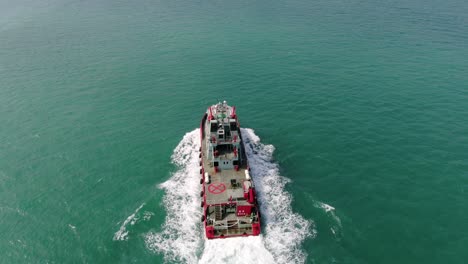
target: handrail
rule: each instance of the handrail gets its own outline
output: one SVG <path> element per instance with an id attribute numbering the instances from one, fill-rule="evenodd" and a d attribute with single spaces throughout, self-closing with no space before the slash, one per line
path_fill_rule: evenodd
<path id="1" fill-rule="evenodd" d="M 213 220 L 213 226 L 217 229 L 228 229 L 233 227 L 237 225 L 240 228 L 236 228 L 239 229 L 242 227 L 247 227 L 251 225 L 253 223 L 243 220 L 238 219 L 240 218 L 235 218 L 237 219 L 227 220 L 228 219 L 222 220 L 217 220 L 219 221 Z M 228 221 L 234 221 L 236 222 L 228 226 Z"/>

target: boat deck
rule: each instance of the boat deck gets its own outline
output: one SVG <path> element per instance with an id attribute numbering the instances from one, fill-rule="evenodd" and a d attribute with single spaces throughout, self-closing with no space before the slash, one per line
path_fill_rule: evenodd
<path id="1" fill-rule="evenodd" d="M 210 166 L 205 166 L 205 172 L 208 172 L 209 176 L 209 181 L 206 182 L 204 192 L 206 195 L 206 204 L 220 204 L 232 202 L 237 202 L 239 205 L 248 204 L 245 200 L 244 196 L 243 183 L 245 180 L 245 172 L 246 167 L 238 169 L 240 171 L 230 170 L 223 170 L 215 172 L 214 168 L 210 168 Z M 204 160 L 204 164 L 209 164 L 209 161 Z"/>
<path id="2" fill-rule="evenodd" d="M 260 235 L 260 218 L 255 193 L 254 185 L 250 178 L 248 171 L 248 164 L 241 135 L 238 132 L 238 128 L 232 119 L 224 122 L 218 122 L 217 132 L 212 132 L 215 122 L 210 123 L 211 117 L 207 120 L 208 115 L 211 115 L 211 110 L 204 115 L 200 126 L 201 146 L 200 164 L 202 167 L 201 171 L 202 194 L 203 198 L 202 205 L 204 212 L 203 218 L 207 239 L 239 236 Z"/>
<path id="3" fill-rule="evenodd" d="M 252 235 L 252 222 L 250 216 L 238 216 L 236 213 L 236 206 L 252 206 L 244 197 L 244 191 L 243 184 L 246 179 L 245 175 L 246 165 L 240 166 L 238 171 L 231 169 L 221 170 L 216 172 L 210 161 L 204 155 L 205 151 L 204 146 L 206 145 L 202 144 L 202 161 L 205 172 L 207 172 L 209 176 L 204 185 L 205 202 L 207 206 L 207 218 L 212 220 L 211 224 L 215 227 L 215 236 L 227 236 Z"/>

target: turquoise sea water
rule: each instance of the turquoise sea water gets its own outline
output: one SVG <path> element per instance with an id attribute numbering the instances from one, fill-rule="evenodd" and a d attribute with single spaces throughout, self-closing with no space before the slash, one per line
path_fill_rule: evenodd
<path id="1" fill-rule="evenodd" d="M 245 264 L 275 261 L 282 263 L 468 263 L 468 4 L 462 0 L 358 1 L 331 0 L 251 1 L 84 0 L 0 1 L 0 263 L 207 263 L 238 263 L 241 254 Z M 231 240 L 205 242 L 197 224 L 190 218 L 198 212 L 197 185 L 192 185 L 192 150 L 196 148 L 196 128 L 207 106 L 224 99 L 236 106 L 240 121 L 251 141 L 250 157 L 258 165 L 256 175 L 263 198 L 278 198 L 262 206 L 271 217 L 265 220 L 263 237 L 243 241 Z M 220 259 L 224 247 L 234 250 Z"/>

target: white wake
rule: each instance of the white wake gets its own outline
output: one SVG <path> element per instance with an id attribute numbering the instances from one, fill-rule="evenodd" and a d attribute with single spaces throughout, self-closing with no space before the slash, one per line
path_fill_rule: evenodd
<path id="1" fill-rule="evenodd" d="M 291 195 L 285 191 L 285 186 L 291 179 L 280 176 L 278 165 L 272 161 L 274 146 L 262 144 L 252 129 L 242 129 L 242 134 L 261 206 L 262 224 L 262 235 L 255 237 L 206 240 L 202 231 L 200 218 L 201 218 L 198 152 L 200 143 L 199 128 L 186 134 L 174 151 L 172 160 L 179 168 L 169 180 L 159 186 L 167 192 L 163 201 L 167 211 L 167 216 L 161 232 L 150 232 L 145 237 L 147 247 L 156 252 L 163 254 L 166 262 L 207 263 L 304 263 L 308 255 L 301 248 L 301 244 L 307 237 L 316 235 L 313 229 L 313 222 L 292 211 L 291 205 L 292 199 Z"/>
<path id="2" fill-rule="evenodd" d="M 127 218 L 123 223 L 120 228 L 114 235 L 114 240 L 119 240 L 123 241 L 128 239 L 129 230 L 128 232 L 127 227 L 130 223 L 130 225 L 134 225 L 138 219 L 136 215 L 138 215 L 137 214 L 145 204 L 143 203 L 136 209 L 134 213 Z M 71 226 L 73 229 L 75 229 L 75 227 Z"/>

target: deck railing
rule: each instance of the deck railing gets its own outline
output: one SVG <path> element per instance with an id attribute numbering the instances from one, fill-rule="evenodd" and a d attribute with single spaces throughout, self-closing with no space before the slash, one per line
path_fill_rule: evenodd
<path id="1" fill-rule="evenodd" d="M 214 229 L 218 230 L 243 229 L 250 228 L 252 224 L 247 221 L 243 220 L 241 220 L 237 218 L 236 220 L 226 220 L 228 219 L 223 220 L 213 221 L 213 223 Z M 235 228 L 233 227 L 238 226 Z"/>

